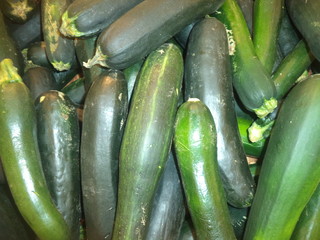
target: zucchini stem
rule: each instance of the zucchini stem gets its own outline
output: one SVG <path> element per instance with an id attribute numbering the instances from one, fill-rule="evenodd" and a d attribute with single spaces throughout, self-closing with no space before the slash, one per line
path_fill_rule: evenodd
<path id="1" fill-rule="evenodd" d="M 277 100 L 275 98 L 271 98 L 268 100 L 265 99 L 264 102 L 261 107 L 254 109 L 253 109 L 256 114 L 259 118 L 263 118 L 273 111 L 277 106 Z"/>
<path id="2" fill-rule="evenodd" d="M 87 62 L 83 62 L 83 66 L 86 68 L 90 68 L 95 65 L 97 64 L 103 67 L 105 67 L 109 68 L 105 61 L 107 59 L 107 55 L 104 55 L 101 50 L 100 46 L 97 46 L 95 55 L 90 59 L 89 58 Z"/>
<path id="3" fill-rule="evenodd" d="M 73 17 L 69 18 L 68 13 L 68 11 L 67 11 L 63 13 L 62 18 L 62 23 L 60 29 L 59 29 L 62 34 L 66 36 L 73 37 L 80 37 L 84 35 L 84 33 L 79 31 L 76 26 L 76 25 L 75 21 L 79 18 L 78 17 L 77 15 Z"/>

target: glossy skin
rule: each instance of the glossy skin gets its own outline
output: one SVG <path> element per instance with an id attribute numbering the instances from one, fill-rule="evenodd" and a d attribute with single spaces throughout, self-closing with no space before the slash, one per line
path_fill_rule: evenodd
<path id="1" fill-rule="evenodd" d="M 247 224 L 244 240 L 259 239 L 263 239 L 284 240 L 289 239 L 300 216 L 303 210 L 319 183 L 320 167 L 320 126 L 317 121 L 320 117 L 320 75 L 314 75 L 292 89 L 282 104 L 272 130 L 265 154 L 262 161 L 263 163 L 260 171 L 258 184 L 254 200 L 250 210 L 249 218 Z"/>
<path id="2" fill-rule="evenodd" d="M 116 209 L 118 186 L 118 172 L 120 144 L 126 119 L 128 103 L 127 90 L 127 83 L 122 72 L 114 70 L 107 71 L 94 81 L 85 99 L 83 115 L 82 130 L 81 153 L 81 179 L 82 185 L 84 213 L 86 221 L 86 232 L 88 239 L 111 239 Z"/>
<path id="3" fill-rule="evenodd" d="M 177 156 L 178 164 L 188 207 L 195 230 L 196 235 L 198 240 L 213 239 L 221 239 L 230 240 L 235 238 L 227 206 L 227 201 L 223 187 L 218 167 L 217 156 L 217 142 L 215 124 L 209 109 L 199 99 L 190 99 L 180 106 L 177 113 L 174 137 L 174 145 Z"/>
<path id="4" fill-rule="evenodd" d="M 218 148 L 217 156 L 220 172 L 222 179 L 228 202 L 235 207 L 246 207 L 250 206 L 253 198 L 255 184 L 251 175 L 239 133 L 234 104 L 232 81 L 232 75 L 228 50 L 228 44 L 224 26 L 220 21 L 215 18 L 206 18 L 195 25 L 190 35 L 186 54 L 185 75 L 185 100 L 192 98 L 197 98 L 204 102 L 209 108 L 214 119 L 217 132 L 217 144 Z"/>
<path id="5" fill-rule="evenodd" d="M 0 95 L 0 107 L 1 111 L 0 120 L 0 129 L 1 133 L 0 144 L 0 153 L 5 174 L 11 191 L 16 204 L 24 218 L 36 234 L 40 239 L 57 240 L 70 239 L 70 232 L 62 216 L 53 203 L 45 181 L 44 175 L 41 166 L 40 153 L 38 148 L 36 130 L 36 117 L 32 98 L 27 88 L 12 69 L 12 64 L 1 62 L 0 70 L 1 74 Z M 6 82 L 11 79 L 16 80 L 13 82 Z"/>
<path id="6" fill-rule="evenodd" d="M 152 201 L 169 153 L 173 131 L 174 119 L 176 112 L 178 100 L 180 94 L 183 74 L 183 61 L 182 54 L 179 48 L 172 44 L 164 44 L 148 56 L 142 68 L 133 93 L 131 100 L 130 108 L 121 146 L 119 172 L 119 190 L 115 226 L 112 240 L 125 239 L 129 240 L 136 239 L 144 239 L 148 225 L 150 220 Z"/>
<path id="7" fill-rule="evenodd" d="M 69 227 L 71 233 L 72 239 L 77 240 L 80 235 L 80 223 L 79 221 L 81 217 L 80 196 L 80 157 L 79 153 L 80 149 L 80 131 L 76 108 L 68 97 L 60 91 L 47 91 L 40 95 L 35 102 L 37 118 L 37 128 L 38 140 L 43 170 L 45 175 L 46 181 L 53 200 L 59 210 L 62 214 Z"/>

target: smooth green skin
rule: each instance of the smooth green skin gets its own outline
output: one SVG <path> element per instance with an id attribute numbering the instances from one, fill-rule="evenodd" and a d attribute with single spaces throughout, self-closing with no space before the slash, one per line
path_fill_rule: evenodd
<path id="1" fill-rule="evenodd" d="M 245 234 L 244 240 L 249 240 L 253 239 L 258 240 L 284 240 L 289 239 L 292 233 L 301 213 L 308 202 L 319 183 L 320 167 L 320 127 L 318 120 L 320 117 L 320 75 L 314 75 L 293 88 L 285 99 L 280 108 L 268 144 L 265 155 L 263 159 L 256 194 L 250 212 Z"/>
<path id="2" fill-rule="evenodd" d="M 50 193 L 55 204 L 63 216 L 71 232 L 71 239 L 78 240 L 80 235 L 80 224 L 79 219 L 81 218 L 80 195 L 80 130 L 76 108 L 68 97 L 61 92 L 52 90 L 45 92 L 38 97 L 35 102 L 37 121 L 37 129 L 38 141 L 43 170 Z"/>
<path id="3" fill-rule="evenodd" d="M 237 93 L 238 93 L 240 99 L 244 106 L 250 111 L 255 111 L 263 105 L 265 101 L 275 98 L 276 94 L 275 87 L 269 75 L 257 57 L 250 33 L 240 8 L 236 1 L 237 0 L 226 0 L 224 3 L 214 15 L 217 18 L 226 26 L 228 35 L 232 38 L 234 42 L 233 46 L 235 50 L 230 52 L 233 72 L 233 84 Z M 269 112 L 273 110 L 270 108 Z M 229 45 L 231 49 L 233 48 Z"/>
<path id="4" fill-rule="evenodd" d="M 256 54 L 267 72 L 271 73 L 274 63 L 276 59 L 277 40 L 279 32 L 282 14 L 283 9 L 284 5 L 284 0 L 257 0 L 254 2 L 253 21 L 253 43 L 255 48 Z"/>
<path id="5" fill-rule="evenodd" d="M 75 105 L 83 105 L 86 93 L 85 88 L 84 78 L 80 78 L 68 83 L 66 86 L 61 89 L 61 91 L 67 95 Z"/>
<path id="6" fill-rule="evenodd" d="M 133 91 L 136 80 L 143 64 L 144 60 L 141 60 L 131 66 L 123 70 L 123 72 L 128 83 L 128 95 L 129 101 L 130 101 Z"/>
<path id="7" fill-rule="evenodd" d="M 62 71 L 69 70 L 72 66 L 76 60 L 73 39 L 66 38 L 59 32 L 59 28 L 61 23 L 61 18 L 63 11 L 67 8 L 71 1 L 69 0 L 57 0 L 53 1 L 49 0 L 42 0 L 41 3 L 41 19 L 43 36 L 46 46 L 46 50 L 47 56 L 50 62 L 57 71 Z"/>
<path id="8" fill-rule="evenodd" d="M 195 24 L 189 37 L 185 60 L 185 72 L 184 76 L 185 82 L 185 101 L 189 98 L 198 98 L 209 108 L 214 119 L 217 132 L 217 156 L 220 172 L 228 203 L 239 208 L 250 206 L 253 199 L 255 184 L 249 170 L 244 149 L 241 143 L 236 117 L 232 83 L 232 76 L 230 60 L 228 53 L 228 41 L 224 26 L 217 18 L 208 17 Z"/>
<path id="9" fill-rule="evenodd" d="M 36 115 L 32 99 L 28 89 L 13 69 L 12 62 L 8 61 L 0 62 L 0 113 L 0 129 L 1 133 L 0 144 L 0 154 L 5 174 L 15 202 L 20 212 L 26 221 L 40 239 L 51 240 L 70 240 L 70 233 L 66 223 L 61 215 L 53 203 L 47 186 L 41 166 L 40 154 L 37 141 L 36 128 Z"/>
<path id="10" fill-rule="evenodd" d="M 315 58 L 310 51 L 305 41 L 304 40 L 300 40 L 293 50 L 286 56 L 273 74 L 272 79 L 274 82 L 277 92 L 277 99 L 279 100 L 283 98 L 296 83 L 298 79 L 301 75 L 311 64 Z"/>
<path id="11" fill-rule="evenodd" d="M 236 239 L 233 230 L 230 217 L 227 206 L 227 201 L 220 176 L 217 159 L 217 135 L 213 118 L 207 106 L 198 99 L 191 98 L 179 107 L 176 118 L 174 137 L 174 146 L 177 156 L 177 160 L 187 204 L 195 230 L 196 235 L 198 240 L 213 239 L 223 239 L 227 240 Z"/>
<path id="12" fill-rule="evenodd" d="M 116 209 L 118 186 L 118 172 L 120 145 L 122 138 L 128 107 L 127 84 L 121 71 L 113 70 L 109 70 L 96 79 L 92 84 L 86 96 L 84 105 L 82 127 L 81 150 L 81 170 L 82 194 L 84 213 L 86 221 L 86 233 L 88 239 L 111 239 Z"/>
<path id="13" fill-rule="evenodd" d="M 320 233 L 320 185 L 318 185 L 318 186 L 302 213 L 297 224 L 296 225 L 293 233 L 290 239 L 293 240 L 302 240 L 300 239 L 309 240 L 314 240 L 319 239 Z"/>
<path id="14" fill-rule="evenodd" d="M 144 239 L 151 214 L 152 203 L 156 188 L 168 157 L 169 152 L 172 139 L 174 120 L 176 112 L 178 100 L 181 90 L 183 71 L 183 61 L 182 54 L 179 48 L 175 45 L 167 43 L 162 45 L 148 56 L 143 65 L 132 96 L 128 118 L 125 127 L 120 153 L 118 203 L 116 214 L 115 226 L 112 239 L 114 240 L 123 239 L 129 240 L 136 239 Z"/>

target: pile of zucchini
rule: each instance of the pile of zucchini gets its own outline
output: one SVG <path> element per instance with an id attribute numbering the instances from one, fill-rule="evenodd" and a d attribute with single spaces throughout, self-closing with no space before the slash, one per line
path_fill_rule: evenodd
<path id="1" fill-rule="evenodd" d="M 2 0 L 0 8 L 0 239 L 53 240 L 162 240 L 315 240 L 320 239 L 320 100 L 320 14 L 316 11 L 320 6 L 317 0 L 56 0 Z"/>

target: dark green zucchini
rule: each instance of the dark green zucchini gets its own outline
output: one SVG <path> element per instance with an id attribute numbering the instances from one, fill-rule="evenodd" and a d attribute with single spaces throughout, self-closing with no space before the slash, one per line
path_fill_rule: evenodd
<path id="1" fill-rule="evenodd" d="M 168 156 L 172 139 L 174 120 L 176 112 L 178 100 L 181 90 L 183 71 L 183 58 L 180 49 L 176 46 L 170 43 L 166 43 L 159 47 L 149 55 L 143 65 L 132 96 L 128 118 L 125 128 L 120 152 L 118 204 L 116 214 L 115 226 L 112 240 L 125 239 L 144 239 L 150 220 L 153 200 L 160 177 L 163 172 Z"/>
<path id="2" fill-rule="evenodd" d="M 58 90 L 62 89 L 64 87 L 75 77 L 80 73 L 81 73 L 81 69 L 77 66 L 72 66 L 71 69 L 64 71 L 53 71 L 53 74 L 56 80 L 58 86 Z"/>
<path id="3" fill-rule="evenodd" d="M 284 100 L 278 113 L 277 119 L 271 133 L 270 137 L 262 163 L 255 197 L 251 207 L 244 238 L 245 240 L 254 239 L 263 239 L 284 240 L 289 239 L 302 212 L 319 183 L 320 179 L 320 126 L 318 122 L 320 115 L 320 75 L 313 75 L 293 88 Z"/>
<path id="4" fill-rule="evenodd" d="M 30 45 L 27 51 L 27 60 L 32 62 L 33 64 L 51 69 L 53 67 L 50 62 L 47 56 L 46 51 L 46 45 L 44 41 L 38 41 L 40 42 L 36 42 Z"/>
<path id="5" fill-rule="evenodd" d="M 284 0 L 255 0 L 254 4 L 253 19 L 253 42 L 255 50 L 257 56 L 268 73 L 271 73 L 273 68 L 276 57 L 277 43 L 282 15 L 284 4 Z"/>
<path id="6" fill-rule="evenodd" d="M 59 31 L 61 21 L 61 17 L 63 13 L 71 2 L 71 0 L 57 0 L 53 1 L 49 0 L 42 0 L 41 5 L 41 21 L 43 36 L 44 40 L 46 44 L 46 52 L 49 60 L 53 67 L 58 71 L 62 71 L 69 70 L 72 66 L 76 60 L 73 39 L 65 38 Z"/>
<path id="7" fill-rule="evenodd" d="M 289 15 L 295 26 L 301 34 L 306 41 L 313 55 L 320 61 L 320 47 L 318 39 L 320 38 L 320 14 L 318 10 L 320 6 L 320 2 L 317 0 L 286 0 L 286 4 Z"/>
<path id="8" fill-rule="evenodd" d="M 15 204 L 7 184 L 0 184 L 0 228 L 1 229 L 0 234 L 0 239 L 7 240 L 35 240 L 35 235 L 31 229 L 21 215 Z"/>
<path id="9" fill-rule="evenodd" d="M 83 105 L 86 93 L 85 87 L 84 78 L 79 78 L 69 82 L 66 86 L 61 89 L 61 92 L 65 93 L 75 105 Z"/>
<path id="10" fill-rule="evenodd" d="M 308 202 L 302 213 L 299 218 L 299 220 L 295 227 L 294 231 L 290 239 L 293 240 L 314 240 L 319 239 L 320 233 L 320 186 L 319 184 L 316 190 L 313 194 L 311 198 Z"/>
<path id="11" fill-rule="evenodd" d="M 90 68 L 90 69 L 83 67 L 83 63 L 93 56 L 94 56 L 96 43 L 97 36 L 94 36 L 83 39 L 78 38 L 74 40 L 75 46 L 75 48 L 77 59 L 81 67 L 84 79 L 85 87 L 85 89 L 87 92 L 93 82 L 99 75 L 107 70 L 107 69 L 100 66 L 96 65 Z"/>
<path id="12" fill-rule="evenodd" d="M 56 90 L 58 87 L 54 76 L 52 71 L 44 67 L 37 67 L 30 68 L 23 74 L 23 80 L 26 85 L 29 89 L 31 95 L 34 100 L 41 94 L 47 91 L 52 90 Z"/>
<path id="13" fill-rule="evenodd" d="M 123 69 L 128 67 L 140 60 L 176 34 L 189 24 L 202 17 L 216 10 L 221 5 L 224 0 L 163 0 L 161 1 L 155 0 L 144 1 L 134 7 L 120 17 L 100 34 L 97 43 L 97 50 L 95 56 L 87 62 L 85 66 L 88 67 L 98 64 L 112 68 Z"/>
<path id="14" fill-rule="evenodd" d="M 178 240 L 193 240 L 195 239 L 192 227 L 189 221 L 187 220 L 186 219 L 183 223 L 182 228 L 181 226 L 180 234 Z"/>
<path id="15" fill-rule="evenodd" d="M 71 239 L 78 240 L 80 235 L 80 181 L 80 157 L 79 153 L 80 149 L 80 131 L 76 108 L 68 97 L 62 92 L 51 90 L 43 93 L 36 99 L 35 104 L 37 120 L 37 131 L 38 141 L 41 158 L 42 166 L 48 187 L 53 200 L 55 204 L 67 223 L 71 233 Z"/>
<path id="16" fill-rule="evenodd" d="M 248 215 L 249 211 L 250 208 L 236 208 L 229 205 L 228 204 L 229 215 L 230 213 L 231 222 L 235 235 L 237 239 L 242 240 L 243 238 L 244 233 Z"/>
<path id="17" fill-rule="evenodd" d="M 3 14 L 2 14 L 0 10 L 0 61 L 1 61 L 6 58 L 11 59 L 13 62 L 14 66 L 18 69 L 18 73 L 22 76 L 24 69 L 24 62 L 23 57 L 21 53 L 18 49 L 14 41 L 11 36 L 10 36 L 5 23 Z"/>
<path id="18" fill-rule="evenodd" d="M 171 151 L 164 170 L 157 188 L 152 206 L 152 211 L 150 219 L 150 223 L 146 235 L 146 239 L 155 239 L 159 240 L 174 239 L 178 239 L 183 222 L 185 218 L 185 208 L 183 192 L 182 185 L 180 179 L 173 152 Z"/>
<path id="19" fill-rule="evenodd" d="M 269 74 L 265 69 L 257 57 L 251 37 L 243 15 L 239 6 L 235 0 L 225 0 L 224 4 L 219 9 L 214 16 L 218 18 L 221 22 L 225 24 L 229 42 L 229 54 L 231 57 L 233 73 L 233 85 L 243 105 L 250 111 L 255 112 L 258 117 L 263 117 L 272 111 L 277 105 L 275 86 L 271 79 Z"/>
<path id="20" fill-rule="evenodd" d="M 98 35 L 100 31 L 106 28 L 113 22 L 130 9 L 142 1 L 143 0 L 119 0 L 115 1 L 111 0 L 96 0 L 92 1 L 88 0 L 74 0 L 68 7 L 65 11 L 62 16 L 62 23 L 60 28 L 60 32 L 66 36 L 73 37 L 86 37 L 94 35 Z"/>
<path id="21" fill-rule="evenodd" d="M 128 98 L 130 102 L 130 100 L 132 95 L 136 80 L 140 71 L 144 61 L 142 60 L 123 70 L 123 72 L 125 76 L 125 78 L 128 84 Z"/>
<path id="22" fill-rule="evenodd" d="M 22 81 L 21 77 L 17 74 L 17 70 L 10 59 L 4 59 L 0 64 L 0 130 L 1 134 L 0 143 L 0 154 L 6 178 L 15 202 L 20 212 L 26 221 L 33 230 L 39 239 L 57 240 L 70 239 L 70 233 L 66 223 L 52 201 L 44 176 L 41 166 L 41 162 L 37 139 L 36 126 L 36 115 L 32 98 L 28 89 Z"/>
<path id="23" fill-rule="evenodd" d="M 208 107 L 197 98 L 189 98 L 189 100 L 181 105 L 178 110 L 176 118 L 174 136 L 174 148 L 177 155 L 177 160 L 187 204 L 194 227 L 197 239 L 221 239 L 229 240 L 236 239 L 232 228 L 230 216 L 228 210 L 226 197 L 219 171 L 217 155 L 217 135 L 215 127 L 215 123 Z"/>
<path id="24" fill-rule="evenodd" d="M 174 37 L 179 44 L 185 49 L 187 46 L 189 36 L 191 31 L 193 27 L 197 21 L 191 23 L 185 27 L 180 31 L 177 34 L 176 33 Z"/>
<path id="25" fill-rule="evenodd" d="M 36 11 L 38 6 L 39 6 L 39 1 L 35 0 L 3 0 L 0 6 L 2 13 L 12 21 L 16 23 L 22 24 L 29 20 L 35 12 Z"/>
<path id="26" fill-rule="evenodd" d="M 234 104 L 232 81 L 232 75 L 228 50 L 228 40 L 224 25 L 215 18 L 208 17 L 196 24 L 193 28 L 190 35 L 186 54 L 185 67 L 185 101 L 191 98 L 197 98 L 207 105 L 210 110 L 214 120 L 217 131 L 217 142 L 218 146 L 217 158 L 221 176 L 228 203 L 236 207 L 245 207 L 250 206 L 254 193 L 254 182 L 249 169 L 239 133 Z"/>
<path id="27" fill-rule="evenodd" d="M 88 238 L 93 240 L 106 239 L 111 239 L 116 209 L 118 181 L 118 170 L 120 146 L 123 131 L 126 118 L 128 102 L 127 93 L 127 82 L 125 81 L 123 73 L 117 70 L 109 70 L 98 77 L 93 83 L 86 96 L 84 106 L 82 126 L 81 153 L 81 176 L 83 199 L 83 203 L 86 226 L 86 234 Z"/>

